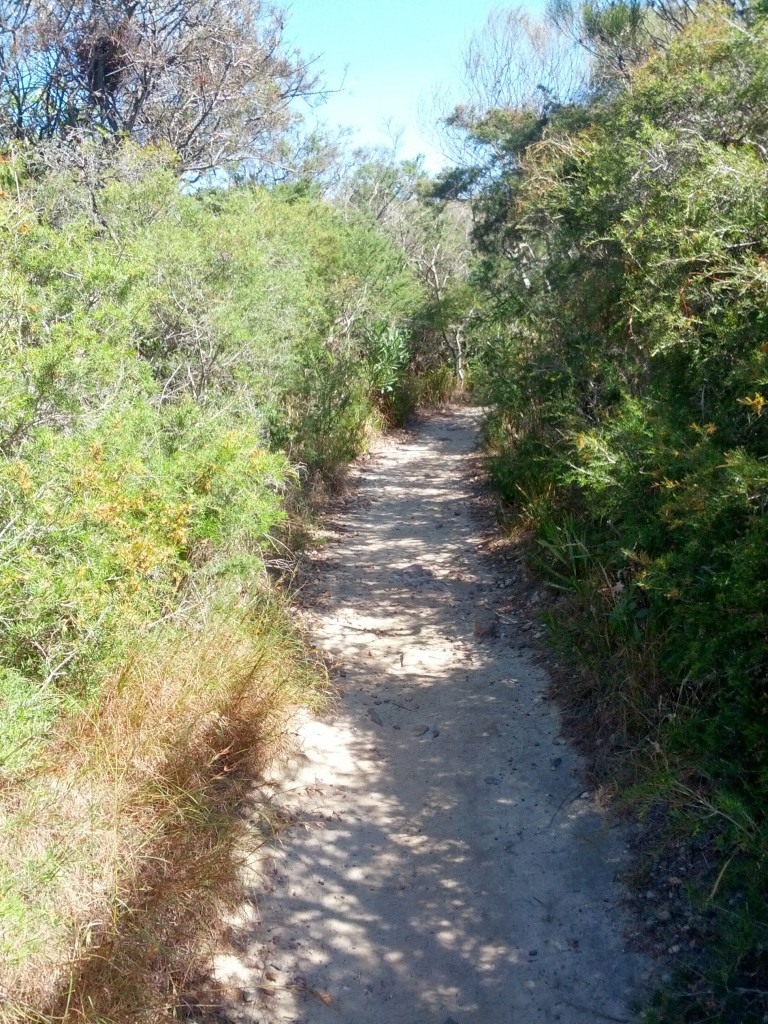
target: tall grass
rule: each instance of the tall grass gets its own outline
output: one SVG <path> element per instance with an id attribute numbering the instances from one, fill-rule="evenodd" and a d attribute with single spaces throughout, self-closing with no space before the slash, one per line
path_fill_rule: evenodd
<path id="1" fill-rule="evenodd" d="M 4 822 L 0 836 L 3 888 L 0 940 L 4 961 L 2 1021 L 44 1020 L 132 1022 L 169 1020 L 191 975 L 203 966 L 223 908 L 237 895 L 237 866 L 251 844 L 262 839 L 236 811 L 254 777 L 284 741 L 286 721 L 297 706 L 322 699 L 324 672 L 312 662 L 282 600 L 264 591 L 255 601 L 203 606 L 182 624 L 162 630 L 105 683 L 97 699 L 62 718 L 31 773 L 3 791 Z"/>

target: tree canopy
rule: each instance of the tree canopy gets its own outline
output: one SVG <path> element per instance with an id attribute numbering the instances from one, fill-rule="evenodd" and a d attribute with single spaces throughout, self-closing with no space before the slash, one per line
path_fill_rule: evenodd
<path id="1" fill-rule="evenodd" d="M 290 101 L 312 95 L 318 86 L 309 62 L 284 47 L 284 12 L 255 0 L 0 0 L 0 145 L 20 140 L 43 141 L 86 131 L 130 138 L 142 144 L 164 144 L 175 152 L 183 170 L 199 173 L 228 164 L 269 160 L 277 141 L 295 118 Z"/>

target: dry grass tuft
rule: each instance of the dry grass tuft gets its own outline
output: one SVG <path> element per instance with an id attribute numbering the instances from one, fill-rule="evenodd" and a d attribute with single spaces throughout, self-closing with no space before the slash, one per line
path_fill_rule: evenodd
<path id="1" fill-rule="evenodd" d="M 227 615 L 211 612 L 186 627 L 165 631 L 101 692 L 98 704 L 63 722 L 32 778 L 4 796 L 0 861 L 19 891 L 18 913 L 4 916 L 3 946 L 16 951 L 4 968 L 0 982 L 0 1020 L 5 1024 L 39 1021 L 133 1024 L 171 1020 L 183 989 L 204 965 L 223 909 L 237 897 L 237 868 L 247 846 L 246 825 L 237 812 L 251 781 L 284 741 L 286 722 L 296 706 L 319 698 L 322 672 L 307 660 L 306 648 L 277 598 L 269 597 L 256 606 Z"/>

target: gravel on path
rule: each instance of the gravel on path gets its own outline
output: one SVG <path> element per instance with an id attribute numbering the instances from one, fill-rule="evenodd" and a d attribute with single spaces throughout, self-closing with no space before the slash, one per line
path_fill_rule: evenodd
<path id="1" fill-rule="evenodd" d="M 500 580 L 481 551 L 482 531 L 471 511 L 473 490 L 467 465 L 478 438 L 479 410 L 462 408 L 428 417 L 404 437 L 386 439 L 354 469 L 354 497 L 330 525 L 329 541 L 317 552 L 304 598 L 315 642 L 333 661 L 339 696 L 328 715 L 297 721 L 295 750 L 263 786 L 292 824 L 261 861 L 230 952 L 217 958 L 217 981 L 233 995 L 223 1020 L 299 1024 L 593 1024 L 637 1019 L 630 1006 L 642 994 L 648 963 L 623 946 L 623 893 L 616 879 L 628 858 L 622 828 L 608 818 L 586 787 L 579 758 L 560 736 L 559 714 L 548 699 L 546 670 L 534 662 L 524 625 L 499 612 Z"/>

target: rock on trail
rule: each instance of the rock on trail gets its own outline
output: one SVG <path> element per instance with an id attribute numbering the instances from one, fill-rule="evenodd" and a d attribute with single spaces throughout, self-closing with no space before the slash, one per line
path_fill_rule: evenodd
<path id="1" fill-rule="evenodd" d="M 253 911 L 244 908 L 232 952 L 217 959 L 217 978 L 233 996 L 223 1019 L 234 1021 L 354 1024 L 585 1024 L 636 1019 L 630 1008 L 647 965 L 622 947 L 622 894 L 615 880 L 626 856 L 621 833 L 597 808 L 583 781 L 578 757 L 559 737 L 559 717 L 546 698 L 547 677 L 527 652 L 519 627 L 497 614 L 497 578 L 477 548 L 483 538 L 472 516 L 467 457 L 476 444 L 479 411 L 463 409 L 431 417 L 403 439 L 383 441 L 374 455 L 357 465 L 355 496 L 316 561 L 306 599 L 317 645 L 335 659 L 340 700 L 322 720 L 303 719 L 297 724 L 296 750 L 264 789 L 293 822 L 261 863 L 253 882 Z"/>

